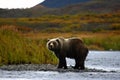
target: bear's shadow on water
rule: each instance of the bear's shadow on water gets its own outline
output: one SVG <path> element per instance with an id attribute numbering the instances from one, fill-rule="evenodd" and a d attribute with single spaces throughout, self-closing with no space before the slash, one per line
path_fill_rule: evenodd
<path id="1" fill-rule="evenodd" d="M 22 64 L 18 65 L 4 65 L 0 67 L 1 70 L 14 71 L 51 71 L 64 72 L 105 72 L 103 73 L 108 72 L 116 72 L 114 71 L 107 71 L 100 69 L 95 69 L 85 68 L 85 70 L 83 70 L 73 69 L 72 66 L 68 66 L 68 69 L 57 69 L 57 66 L 56 65 L 46 64 Z"/>

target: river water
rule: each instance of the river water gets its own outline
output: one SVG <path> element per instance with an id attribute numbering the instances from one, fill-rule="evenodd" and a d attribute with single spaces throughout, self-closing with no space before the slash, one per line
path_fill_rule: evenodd
<path id="1" fill-rule="evenodd" d="M 91 69 L 99 70 L 98 72 L 96 71 L 94 72 L 90 71 L 86 72 L 88 71 L 83 72 L 85 71 L 79 72 L 66 72 L 50 71 L 10 71 L 0 70 L 0 80 L 120 80 L 120 51 L 90 51 L 88 57 L 87 57 L 85 65 L 86 65 L 86 68 Z M 71 59 L 67 59 L 67 65 L 69 66 L 73 66 L 75 62 Z"/>

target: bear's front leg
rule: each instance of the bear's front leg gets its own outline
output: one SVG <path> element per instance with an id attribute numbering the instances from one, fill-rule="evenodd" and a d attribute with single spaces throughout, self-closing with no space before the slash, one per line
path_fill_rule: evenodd
<path id="1" fill-rule="evenodd" d="M 62 68 L 67 69 L 66 61 L 65 57 L 59 57 L 59 61 L 58 68 Z"/>

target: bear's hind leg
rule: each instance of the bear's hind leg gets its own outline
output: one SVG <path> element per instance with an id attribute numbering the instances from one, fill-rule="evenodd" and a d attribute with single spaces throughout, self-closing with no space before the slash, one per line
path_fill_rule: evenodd
<path id="1" fill-rule="evenodd" d="M 81 61 L 80 64 L 80 69 L 83 70 L 85 69 L 84 62 L 85 61 Z"/>
<path id="2" fill-rule="evenodd" d="M 74 69 L 79 69 L 79 59 L 75 59 L 75 64 Z"/>
<path id="3" fill-rule="evenodd" d="M 85 68 L 84 63 L 85 62 L 79 59 L 75 59 L 75 64 L 76 62 L 74 69 L 79 69 L 84 70 Z"/>

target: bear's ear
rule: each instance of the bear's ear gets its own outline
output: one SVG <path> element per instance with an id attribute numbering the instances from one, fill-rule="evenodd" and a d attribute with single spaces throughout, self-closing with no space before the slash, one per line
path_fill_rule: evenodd
<path id="1" fill-rule="evenodd" d="M 56 39 L 57 43 L 59 40 L 60 39 Z"/>
<path id="2" fill-rule="evenodd" d="M 49 37 L 47 40 L 48 41 L 50 41 Z"/>
<path id="3" fill-rule="evenodd" d="M 60 43 L 59 39 L 56 39 L 57 42 Z"/>

